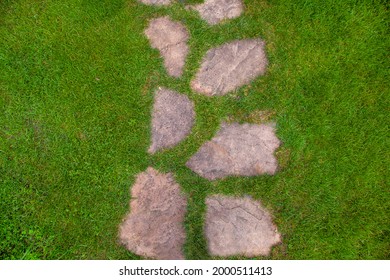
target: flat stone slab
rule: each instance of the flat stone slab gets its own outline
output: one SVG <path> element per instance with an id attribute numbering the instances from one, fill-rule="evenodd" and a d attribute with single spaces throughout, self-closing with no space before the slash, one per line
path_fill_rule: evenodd
<path id="1" fill-rule="evenodd" d="M 147 5 L 157 5 L 155 6 L 169 5 L 173 2 L 175 1 L 173 0 L 138 0 L 141 2 Z"/>
<path id="2" fill-rule="evenodd" d="M 162 174 L 150 167 L 145 171 L 137 176 L 136 181 L 131 190 L 131 195 L 132 199 L 130 203 L 131 211 L 121 225 L 119 235 L 121 243 L 129 250 L 143 257 L 162 260 L 163 259 L 184 259 L 183 249 L 183 245 L 185 241 L 185 232 L 183 224 L 186 208 L 187 201 L 184 195 L 181 193 L 180 186 L 176 183 L 171 174 Z"/>
<path id="3" fill-rule="evenodd" d="M 232 19 L 238 17 L 242 14 L 243 10 L 243 5 L 241 0 L 207 0 L 202 4 L 195 5 L 189 7 L 196 10 L 200 13 L 201 18 L 205 20 L 208 24 L 213 25 L 217 24 L 224 20 L 228 19 Z"/>
<path id="4" fill-rule="evenodd" d="M 242 86 L 247 84 L 260 75 L 264 75 L 268 64 L 264 48 L 266 43 L 259 39 L 247 39 L 234 41 L 208 51 L 203 59 L 201 66 L 195 77 L 191 83 L 191 88 L 195 91 L 208 96 L 219 95 L 224 95 Z"/>
<path id="5" fill-rule="evenodd" d="M 265 174 L 274 175 L 278 166 L 276 157 L 274 155 L 275 150 L 280 146 L 280 141 L 275 134 L 274 128 L 270 125 L 260 124 L 240 124 L 236 123 L 230 124 L 223 123 L 216 136 L 209 141 L 202 145 L 196 154 L 192 156 L 186 164 L 186 166 L 201 176 L 210 180 L 218 179 L 230 176 L 253 176 Z"/>
<path id="6" fill-rule="evenodd" d="M 149 25 L 145 31 L 145 33 L 150 42 L 152 47 L 158 49 L 164 60 L 164 65 L 169 75 L 177 78 L 181 76 L 185 65 L 185 61 L 189 51 L 189 48 L 187 42 L 189 38 L 189 34 L 185 26 L 178 22 L 172 21 L 168 16 L 154 19 L 150 21 Z"/>
<path id="7" fill-rule="evenodd" d="M 219 195 L 213 195 L 206 199 L 207 208 L 206 212 L 205 233 L 208 245 L 209 253 L 213 256 L 219 256 L 224 257 L 238 255 L 243 255 L 247 257 L 253 257 L 261 255 L 265 256 L 269 254 L 273 246 L 281 242 L 281 237 L 272 221 L 271 215 L 262 206 L 260 202 L 256 201 L 249 197 L 238 198 Z"/>
<path id="8" fill-rule="evenodd" d="M 194 121 L 195 116 L 194 103 L 186 96 L 165 88 L 160 88 L 155 92 L 152 116 L 152 122 L 151 145 L 148 152 L 153 154 L 158 151 L 175 146 L 187 136 L 191 131 Z"/>

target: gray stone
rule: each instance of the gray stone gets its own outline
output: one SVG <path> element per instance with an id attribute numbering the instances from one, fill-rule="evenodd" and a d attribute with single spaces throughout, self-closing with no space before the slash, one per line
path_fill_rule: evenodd
<path id="1" fill-rule="evenodd" d="M 217 24 L 224 20 L 228 19 L 232 19 L 238 17 L 242 14 L 243 10 L 243 5 L 241 0 L 207 0 L 202 4 L 195 5 L 189 7 L 196 10 L 197 10 L 202 18 L 208 22 L 208 24 L 213 25 Z"/>
<path id="2" fill-rule="evenodd" d="M 195 116 L 194 103 L 186 96 L 177 92 L 163 88 L 159 88 L 155 93 L 153 110 L 152 115 L 152 122 L 151 145 L 148 152 L 152 154 L 163 149 L 172 147 L 176 145 L 190 133 L 193 125 Z"/>
<path id="3" fill-rule="evenodd" d="M 209 50 L 206 54 L 199 70 L 191 84 L 193 90 L 208 96 L 219 95 L 224 95 L 250 82 L 257 77 L 265 74 L 268 63 L 264 49 L 265 43 L 259 39 L 247 39 L 245 40 L 239 40 L 228 43 L 216 48 Z"/>
<path id="4" fill-rule="evenodd" d="M 203 144 L 197 153 L 190 158 L 186 165 L 188 167 L 199 175 L 210 180 L 218 179 L 230 176 L 254 176 L 264 174 L 274 175 L 277 170 L 278 165 L 277 160 L 274 155 L 274 151 L 280 146 L 280 140 L 276 137 L 274 129 L 272 125 L 258 124 L 240 124 L 236 123 L 230 124 L 223 123 L 221 128 L 213 139 Z"/>
<path id="5" fill-rule="evenodd" d="M 189 38 L 189 34 L 186 28 L 181 23 L 173 21 L 167 16 L 151 20 L 145 32 L 146 35 L 150 42 L 152 47 L 158 49 L 164 60 L 164 65 L 169 75 L 175 77 L 179 77 L 182 75 L 185 62 L 189 49 L 187 42 Z"/>
<path id="6" fill-rule="evenodd" d="M 187 201 L 184 195 L 181 193 L 180 186 L 176 183 L 171 174 L 162 174 L 150 167 L 146 171 L 137 176 L 136 181 L 131 190 L 132 199 L 130 203 L 131 212 L 127 216 L 120 227 L 119 236 L 121 243 L 129 250 L 137 254 L 147 258 L 158 259 L 184 259 L 183 248 L 185 240 L 185 231 L 183 225 Z"/>
<path id="7" fill-rule="evenodd" d="M 155 6 L 169 5 L 173 2 L 175 1 L 173 0 L 138 0 L 141 2 L 147 5 L 157 5 Z"/>
<path id="8" fill-rule="evenodd" d="M 238 255 L 243 255 L 247 257 L 253 257 L 261 255 L 265 256 L 269 254 L 273 246 L 281 242 L 281 237 L 272 221 L 270 214 L 262 207 L 260 202 L 256 201 L 249 197 L 237 198 L 220 195 L 214 195 L 206 199 L 206 203 L 207 207 L 206 214 L 205 233 L 208 245 L 209 253 L 213 256 L 219 256 L 224 257 Z"/>

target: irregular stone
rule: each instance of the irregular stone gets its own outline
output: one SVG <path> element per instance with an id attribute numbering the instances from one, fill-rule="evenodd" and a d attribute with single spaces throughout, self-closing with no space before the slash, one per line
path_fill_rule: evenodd
<path id="1" fill-rule="evenodd" d="M 148 5 L 157 5 L 155 6 L 169 5 L 174 1 L 172 0 L 138 0 L 141 2 Z"/>
<path id="2" fill-rule="evenodd" d="M 243 255 L 247 257 L 252 257 L 262 255 L 269 255 L 272 247 L 282 241 L 281 237 L 272 221 L 271 215 L 262 207 L 260 202 L 256 201 L 249 197 L 237 198 L 220 195 L 214 195 L 206 199 L 207 210 L 206 214 L 205 231 L 209 252 L 213 256 L 219 256 L 224 257 L 238 255 Z"/>
<path id="3" fill-rule="evenodd" d="M 183 245 L 185 241 L 185 231 L 183 225 L 187 200 L 180 190 L 180 186 L 175 182 L 171 174 L 162 174 L 150 167 L 146 171 L 137 176 L 136 181 L 131 190 L 132 199 L 130 203 L 131 211 L 120 226 L 119 236 L 121 242 L 129 250 L 137 254 L 147 258 L 158 259 L 184 259 L 183 249 Z"/>
<path id="4" fill-rule="evenodd" d="M 257 77 L 264 74 L 268 63 L 264 49 L 265 43 L 259 39 L 247 39 L 245 40 L 239 40 L 228 43 L 216 48 L 209 50 L 206 54 L 199 70 L 191 84 L 193 90 L 208 96 L 219 95 L 224 95 L 250 82 Z"/>
<path id="5" fill-rule="evenodd" d="M 158 49 L 164 60 L 164 64 L 168 74 L 174 77 L 179 77 L 182 75 L 185 62 L 189 49 L 187 42 L 189 38 L 189 34 L 186 28 L 181 23 L 173 21 L 167 16 L 151 20 L 148 27 L 145 31 L 145 33 L 153 48 Z"/>
<path id="6" fill-rule="evenodd" d="M 153 154 L 154 153 L 165 148 L 170 148 L 176 145 L 190 133 L 193 125 L 195 116 L 194 103 L 186 96 L 178 93 L 174 91 L 163 88 L 159 88 L 155 93 L 153 110 L 152 115 L 152 132 L 151 134 L 152 138 L 151 145 L 148 152 Z"/>
<path id="7" fill-rule="evenodd" d="M 200 13 L 201 18 L 207 21 L 211 25 L 217 24 L 226 19 L 232 19 L 238 17 L 242 14 L 243 10 L 243 5 L 241 0 L 207 0 L 202 4 L 195 5 L 189 7 L 196 10 Z"/>
<path id="8" fill-rule="evenodd" d="M 276 137 L 274 129 L 272 125 L 258 124 L 240 124 L 236 123 L 230 124 L 223 123 L 221 128 L 213 139 L 203 144 L 196 154 L 192 156 L 185 165 L 201 176 L 210 180 L 220 179 L 229 176 L 254 176 L 264 174 L 274 175 L 278 167 L 277 160 L 274 155 L 274 151 L 280 146 L 280 140 Z"/>

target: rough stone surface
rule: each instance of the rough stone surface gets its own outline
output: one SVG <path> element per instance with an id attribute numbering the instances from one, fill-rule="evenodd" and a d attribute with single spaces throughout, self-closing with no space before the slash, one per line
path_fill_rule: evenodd
<path id="1" fill-rule="evenodd" d="M 159 17 L 161 18 L 154 19 L 150 21 L 149 25 L 145 31 L 145 33 L 153 48 L 155 48 L 159 50 L 164 60 L 164 64 L 168 74 L 174 77 L 179 77 L 182 75 L 185 62 L 189 49 L 187 42 L 189 38 L 189 34 L 186 28 L 181 23 L 173 21 L 168 17 Z"/>
<path id="2" fill-rule="evenodd" d="M 254 176 L 264 174 L 274 175 L 278 167 L 277 160 L 274 155 L 274 151 L 280 146 L 280 140 L 276 137 L 273 125 L 241 124 L 236 123 L 230 124 L 223 123 L 221 128 L 213 139 L 203 144 L 197 153 L 189 159 L 185 165 L 201 176 L 210 180 L 220 179 L 229 176 Z"/>
<path id="3" fill-rule="evenodd" d="M 264 74 L 268 63 L 264 49 L 265 43 L 259 39 L 247 39 L 245 40 L 240 40 L 227 43 L 219 47 L 209 50 L 206 54 L 199 70 L 191 84 L 192 89 L 197 92 L 210 96 L 215 95 L 224 95 L 229 92 L 234 90 L 241 86 L 247 84 L 257 77 Z"/>
<path id="4" fill-rule="evenodd" d="M 185 196 L 181 194 L 180 187 L 174 180 L 171 174 L 161 174 L 152 168 L 150 166 L 146 171 L 138 175 L 135 183 L 132 188 L 131 193 L 132 199 L 130 203 L 131 211 L 121 225 L 119 235 L 121 243 L 129 250 L 137 254 L 147 258 L 158 259 L 184 259 L 182 247 L 185 241 L 185 231 L 183 225 L 187 202 Z"/>
<path id="5" fill-rule="evenodd" d="M 241 0 L 207 0 L 202 4 L 195 5 L 189 7 L 196 10 L 197 10 L 202 18 L 208 22 L 208 24 L 213 25 L 217 24 L 226 19 L 232 19 L 238 17 L 242 14 L 243 10 L 243 5 Z"/>
<path id="6" fill-rule="evenodd" d="M 214 195 L 206 199 L 207 210 L 206 215 L 205 233 L 208 245 L 209 253 L 214 256 L 220 256 L 224 257 L 238 255 L 243 255 L 247 257 L 252 257 L 262 255 L 269 255 L 272 247 L 282 241 L 281 237 L 272 221 L 270 214 L 262 207 L 260 202 L 256 201 L 249 197 L 237 198 L 219 195 Z"/>
<path id="7" fill-rule="evenodd" d="M 155 6 L 169 5 L 174 1 L 172 0 L 138 0 L 141 2 L 148 5 L 157 5 Z"/>
<path id="8" fill-rule="evenodd" d="M 178 93 L 174 91 L 163 88 L 159 88 L 155 93 L 154 103 L 152 115 L 152 142 L 148 152 L 150 153 L 154 153 L 165 148 L 173 147 L 186 137 L 190 132 L 194 122 L 195 114 L 193 102 L 186 96 Z"/>

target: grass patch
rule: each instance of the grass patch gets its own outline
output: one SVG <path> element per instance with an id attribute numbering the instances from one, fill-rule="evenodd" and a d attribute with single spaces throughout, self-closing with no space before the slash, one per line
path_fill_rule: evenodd
<path id="1" fill-rule="evenodd" d="M 245 15 L 220 25 L 209 26 L 193 11 L 186 10 L 182 1 L 170 7 L 157 8 L 140 4 L 134 0 L 115 0 L 19 1 L 1 0 L 0 8 L 0 259 L 139 259 L 117 244 L 118 225 L 128 210 L 129 190 L 137 174 L 150 166 L 166 172 L 173 172 L 189 198 L 188 214 L 185 223 L 187 234 L 185 253 L 188 259 L 209 259 L 202 230 L 205 209 L 204 200 L 207 195 L 217 193 L 237 195 L 247 194 L 263 201 L 273 214 L 284 243 L 273 250 L 270 259 L 390 259 L 390 232 L 389 153 L 388 127 L 389 87 L 388 52 L 389 48 L 388 9 L 385 1 L 298 1 L 245 1 Z M 212 182 L 200 178 L 185 167 L 185 163 L 205 141 L 212 138 L 222 121 L 230 116 L 236 121 L 256 122 L 261 117 L 277 122 L 277 134 L 284 144 L 277 154 L 281 164 L 280 172 L 273 177 L 235 178 Z M 260 37 L 265 40 L 270 64 L 265 76 L 227 96 L 208 98 L 191 92 L 189 84 L 207 50 L 231 40 Z M 161 85 L 186 94 L 196 103 L 196 123 L 191 135 L 176 148 L 151 156 L 146 153 L 150 140 L 150 117 L 153 90 Z M 150 18 L 169 15 L 187 26 L 191 35 L 189 43 L 191 48 L 182 80 L 167 77 L 157 50 L 151 49 L 143 32 Z M 269 112 L 256 118 L 256 112 Z"/>

